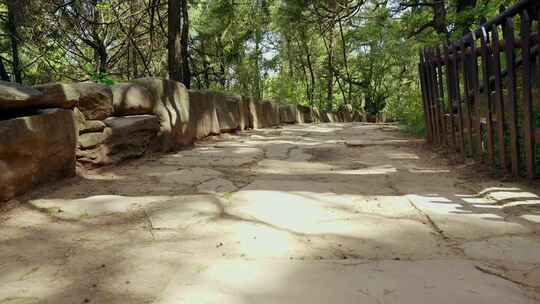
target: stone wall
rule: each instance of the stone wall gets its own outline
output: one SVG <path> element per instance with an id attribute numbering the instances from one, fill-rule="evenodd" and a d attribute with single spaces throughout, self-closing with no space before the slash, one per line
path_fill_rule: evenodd
<path id="1" fill-rule="evenodd" d="M 157 78 L 141 78 L 125 83 L 120 83 L 110 86 L 89 82 L 67 84 L 53 83 L 29 87 L 7 82 L 0 82 L 0 182 L 0 201 L 7 200 L 41 183 L 75 175 L 77 166 L 83 170 L 117 163 L 130 158 L 139 157 L 148 152 L 162 152 L 173 151 L 208 136 L 254 128 L 264 128 L 277 126 L 281 124 L 306 123 L 326 121 L 339 122 L 344 113 L 328 113 L 300 105 L 282 105 L 268 100 L 258 101 L 253 98 L 207 91 L 187 90 L 183 84 L 172 80 Z"/>

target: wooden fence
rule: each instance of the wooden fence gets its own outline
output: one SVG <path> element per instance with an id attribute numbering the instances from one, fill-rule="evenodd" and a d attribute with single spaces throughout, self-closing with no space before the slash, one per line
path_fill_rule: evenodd
<path id="1" fill-rule="evenodd" d="M 540 35 L 540 0 L 523 0 L 506 10 L 501 9 L 501 14 L 488 22 L 481 22 L 482 26 L 474 31 L 469 32 L 457 41 L 432 48 L 424 49 L 420 55 L 419 69 L 428 142 L 447 148 L 449 153 L 456 153 L 463 161 L 468 156 L 515 176 L 524 175 L 531 180 L 540 174 L 540 123 L 540 94 L 539 90 L 540 74 Z"/>

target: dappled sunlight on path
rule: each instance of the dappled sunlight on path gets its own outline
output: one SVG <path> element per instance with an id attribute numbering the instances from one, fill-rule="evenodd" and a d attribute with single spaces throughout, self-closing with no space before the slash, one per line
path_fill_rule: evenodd
<path id="1" fill-rule="evenodd" d="M 21 204 L 0 215 L 0 303 L 337 303 L 537 303 L 540 287 L 540 226 L 540 197 L 518 185 L 464 179 L 442 160 L 422 148 L 418 140 L 407 138 L 393 125 L 341 124 L 294 125 L 209 138 L 188 149 L 168 154 L 155 154 L 114 167 L 105 168 L 59 184 L 52 189 L 42 189 L 21 200 Z"/>

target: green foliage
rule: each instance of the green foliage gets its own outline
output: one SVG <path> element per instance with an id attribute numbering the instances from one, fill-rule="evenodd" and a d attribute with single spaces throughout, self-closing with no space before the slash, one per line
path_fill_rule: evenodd
<path id="1" fill-rule="evenodd" d="M 316 106 L 322 110 L 338 110 L 347 104 L 353 106 L 354 110 L 379 117 L 383 114 L 404 124 L 406 130 L 419 135 L 425 130 L 417 75 L 418 53 L 422 48 L 461 36 L 465 27 L 478 25 L 479 16 L 494 17 L 500 4 L 511 5 L 512 0 L 475 1 L 474 7 L 458 12 L 456 8 L 464 0 L 444 0 L 446 32 L 436 32 L 433 0 L 421 2 L 406 0 L 379 1 L 301 0 L 263 0 L 243 1 L 221 0 L 186 0 L 189 8 L 189 60 L 193 87 L 229 92 L 292 103 Z M 145 76 L 167 77 L 167 1 L 141 0 L 86 0 L 62 1 L 60 6 L 56 0 L 19 0 L 15 15 L 25 17 L 18 18 L 16 23 L 19 46 L 19 56 L 23 69 L 23 82 L 30 84 L 69 80 L 74 81 L 91 79 L 111 86 L 115 81 Z M 0 35 L 0 54 L 9 74 L 13 74 L 10 35 Z M 6 33 L 8 5 L 0 0 L 0 21 L 2 30 Z"/>
<path id="2" fill-rule="evenodd" d="M 95 72 L 91 72 L 93 73 L 90 73 L 91 80 L 98 83 L 104 84 L 108 86 L 111 86 L 115 83 L 114 82 L 109 76 L 107 73 Z"/>
<path id="3" fill-rule="evenodd" d="M 400 122 L 404 131 L 411 134 L 420 136 L 425 134 L 426 129 L 424 116 L 423 114 L 422 97 L 416 83 L 409 83 L 404 85 L 401 89 L 404 93 L 399 99 L 391 99 L 384 111 L 386 115 Z"/>

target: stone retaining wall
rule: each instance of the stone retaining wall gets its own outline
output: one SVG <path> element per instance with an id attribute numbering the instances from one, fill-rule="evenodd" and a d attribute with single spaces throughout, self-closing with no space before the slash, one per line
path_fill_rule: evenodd
<path id="1" fill-rule="evenodd" d="M 119 83 L 110 87 L 97 83 L 87 82 L 68 84 L 53 83 L 30 87 L 0 81 L 0 182 L 0 201 L 5 201 L 39 184 L 61 178 L 75 175 L 75 167 L 93 168 L 116 163 L 129 158 L 139 157 L 145 153 L 155 151 L 165 152 L 176 150 L 199 139 L 224 132 L 233 132 L 253 128 L 266 128 L 283 124 L 306 123 L 326 121 L 335 122 L 344 121 L 339 117 L 346 116 L 348 122 L 351 115 L 324 112 L 302 105 L 284 105 L 266 100 L 258 101 L 253 98 L 206 91 L 188 90 L 179 82 L 158 78 L 140 78 L 127 83 Z"/>

